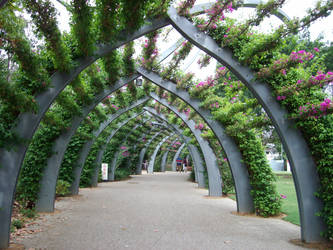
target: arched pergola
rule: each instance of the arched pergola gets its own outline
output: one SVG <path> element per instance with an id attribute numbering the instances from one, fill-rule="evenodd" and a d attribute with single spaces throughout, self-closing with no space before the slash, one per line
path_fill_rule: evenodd
<path id="1" fill-rule="evenodd" d="M 19 114 L 17 125 L 14 129 L 21 138 L 27 141 L 31 139 L 44 115 L 60 92 L 84 69 L 100 58 L 122 45 L 148 33 L 170 24 L 192 43 L 216 59 L 224 65 L 244 83 L 261 104 L 270 118 L 279 134 L 291 164 L 298 200 L 302 229 L 302 239 L 306 241 L 316 241 L 321 239 L 320 233 L 325 227 L 321 219 L 315 215 L 322 209 L 321 201 L 314 195 L 319 187 L 319 180 L 314 161 L 304 139 L 294 123 L 286 118 L 287 113 L 272 96 L 272 91 L 266 84 L 255 80 L 253 72 L 247 67 L 242 65 L 233 57 L 230 50 L 219 47 L 212 38 L 197 29 L 193 24 L 183 17 L 179 16 L 174 8 L 170 7 L 168 11 L 168 17 L 152 20 L 150 24 L 144 26 L 137 31 L 131 34 L 122 33 L 117 41 L 109 45 L 98 45 L 94 55 L 78 60 L 76 68 L 69 72 L 56 72 L 51 78 L 52 87 L 35 97 L 39 108 L 36 114 L 30 113 Z M 0 165 L 5 167 L 0 168 L 0 212 L 0 218 L 2 222 L 0 226 L 0 248 L 8 245 L 10 221 L 14 194 L 18 176 L 28 145 L 20 143 L 15 150 L 9 151 L 3 148 L 0 149 Z M 250 189 L 244 165 L 240 161 L 241 157 L 233 160 L 240 151 L 227 153 L 228 149 L 227 145 L 235 146 L 226 136 L 221 137 L 217 136 L 227 154 L 234 178 L 237 191 L 238 210 L 251 208 L 251 197 L 249 193 Z M 200 110 L 198 100 L 192 100 L 182 92 L 179 97 L 185 101 L 200 114 L 216 133 L 218 127 L 217 122 L 210 120 L 209 113 Z M 159 76 L 142 68 L 137 68 L 137 72 L 163 88 L 162 79 L 152 80 Z M 168 82 L 166 89 L 176 91 L 175 86 Z M 134 80 L 138 75 L 129 76 L 129 81 Z M 1 8 L 6 2 L 5 0 L 0 3 Z M 256 4 L 251 1 L 248 6 Z M 76 118 L 77 123 L 81 118 Z M 244 197 L 238 197 L 241 193 Z M 240 205 L 243 201 L 245 205 Z M 71 133 L 77 130 L 73 129 Z"/>
<path id="2" fill-rule="evenodd" d="M 120 130 L 122 126 L 120 126 L 115 132 L 115 133 L 110 135 L 106 140 L 104 146 L 99 150 L 98 155 L 96 159 L 96 164 L 98 167 L 101 163 L 102 158 L 104 153 L 106 149 L 106 145 L 110 143 L 111 140 L 117 131 Z M 124 138 L 120 144 L 123 144 L 127 139 L 130 134 L 137 129 L 140 125 L 136 125 L 132 130 L 131 132 L 127 134 L 125 138 Z M 158 132 L 158 135 L 157 134 L 155 138 L 153 135 L 152 140 L 152 142 L 159 134 Z M 163 131 L 162 128 L 159 132 L 162 132 Z M 144 110 L 143 112 L 145 112 Z"/>
<path id="3" fill-rule="evenodd" d="M 192 157 L 196 171 L 196 177 L 198 184 L 199 187 L 201 188 L 205 187 L 205 179 L 204 174 L 205 170 L 203 166 L 203 160 L 198 149 L 195 145 L 191 144 L 190 143 L 190 138 L 183 135 L 182 136 L 183 132 L 180 128 L 173 124 L 169 124 L 179 135 L 182 139 L 183 137 L 183 142 L 186 144 L 189 151 Z M 168 124 L 168 120 L 161 114 L 157 113 L 156 111 L 151 108 L 145 108 L 148 112 L 152 114 L 156 117 L 158 117 Z"/>
<path id="4" fill-rule="evenodd" d="M 179 136 L 185 144 L 186 144 L 191 155 L 195 166 L 197 178 L 198 186 L 201 187 L 205 187 L 204 173 L 205 171 L 203 165 L 203 160 L 198 149 L 195 145 L 191 144 L 190 143 L 190 138 L 183 135 L 183 131 L 177 126 L 173 124 L 168 124 L 168 120 L 161 114 L 156 112 L 154 109 L 150 108 L 145 108 L 148 112 L 157 117 L 163 120 L 166 124 L 166 126 L 170 126 Z M 142 160 L 141 163 L 142 165 Z"/>
<path id="5" fill-rule="evenodd" d="M 53 155 L 48 159 L 48 163 L 43 173 L 43 176 L 40 183 L 41 186 L 37 201 L 36 206 L 37 211 L 44 212 L 50 212 L 54 211 L 54 205 L 56 185 L 57 180 L 60 167 L 66 150 L 69 142 L 79 126 L 81 122 L 85 117 L 80 117 L 79 122 L 73 124 L 68 133 L 65 133 L 63 137 L 59 137 L 55 144 L 53 150 L 58 154 Z M 71 188 L 72 194 L 77 194 L 78 192 L 80 176 L 84 165 L 85 160 L 95 140 L 96 139 L 92 139 L 85 143 L 81 151 L 80 156 L 77 163 L 77 166 L 74 170 L 74 180 L 73 184 Z M 131 105 L 123 109 L 117 111 L 115 114 L 109 115 L 108 119 L 103 123 L 101 124 L 99 129 L 93 133 L 93 137 L 98 137 L 101 132 L 114 120 L 124 113 L 146 102 L 149 98 L 145 97 L 135 102 Z"/>

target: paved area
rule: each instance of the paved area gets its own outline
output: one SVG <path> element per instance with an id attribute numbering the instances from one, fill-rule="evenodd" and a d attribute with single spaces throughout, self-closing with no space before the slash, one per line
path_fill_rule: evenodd
<path id="1" fill-rule="evenodd" d="M 66 198 L 56 203 L 57 211 L 53 214 L 43 215 L 38 223 L 41 231 L 24 238 L 19 242 L 28 248 L 45 249 L 78 249 L 82 250 L 103 249 L 185 249 L 205 249 L 209 250 L 220 249 L 302 249 L 290 243 L 288 240 L 300 238 L 300 231 L 299 227 L 278 219 L 267 219 L 250 216 L 241 216 L 233 214 L 236 209 L 236 203 L 228 198 L 208 198 L 206 190 L 196 188 L 196 184 L 186 181 L 189 175 L 177 173 L 168 172 L 149 175 L 133 176 L 133 178 L 127 181 L 99 184 L 98 188 L 80 190 L 80 197 Z"/>

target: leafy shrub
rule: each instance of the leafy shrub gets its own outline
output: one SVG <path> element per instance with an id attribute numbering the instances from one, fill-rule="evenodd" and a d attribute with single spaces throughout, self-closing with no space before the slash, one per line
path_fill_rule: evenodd
<path id="1" fill-rule="evenodd" d="M 37 216 L 37 214 L 35 210 L 36 209 L 21 209 L 20 212 L 22 215 L 28 218 L 33 218 Z"/>
<path id="2" fill-rule="evenodd" d="M 16 228 L 17 229 L 21 229 L 24 225 L 23 221 L 19 220 L 20 219 L 16 219 L 12 221 L 12 226 Z"/>
<path id="3" fill-rule="evenodd" d="M 61 180 L 59 180 L 57 181 L 56 190 L 56 196 L 65 196 L 69 194 L 70 193 L 69 190 L 70 186 L 71 186 L 69 182 Z"/>
<path id="4" fill-rule="evenodd" d="M 194 170 L 192 171 L 191 172 L 189 177 L 189 181 L 194 182 L 195 182 L 195 174 Z"/>
<path id="5" fill-rule="evenodd" d="M 130 174 L 131 174 L 130 171 L 131 170 L 118 168 L 117 170 L 116 168 L 115 175 L 115 180 L 123 180 L 129 178 Z"/>

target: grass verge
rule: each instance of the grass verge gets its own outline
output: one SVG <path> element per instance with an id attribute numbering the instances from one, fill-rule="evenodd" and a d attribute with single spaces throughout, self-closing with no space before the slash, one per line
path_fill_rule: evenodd
<path id="1" fill-rule="evenodd" d="M 297 225 L 300 225 L 300 221 L 297 200 L 296 193 L 293 180 L 291 174 L 292 173 L 284 172 L 278 172 L 277 175 L 277 183 L 276 181 L 277 192 L 283 197 L 282 202 L 281 212 L 285 214 L 287 215 L 282 219 Z M 236 200 L 236 198 L 235 194 L 228 194 L 228 197 L 234 200 Z"/>

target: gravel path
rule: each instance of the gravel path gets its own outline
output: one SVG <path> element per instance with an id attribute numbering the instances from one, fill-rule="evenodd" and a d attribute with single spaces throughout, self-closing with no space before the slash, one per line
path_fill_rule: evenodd
<path id="1" fill-rule="evenodd" d="M 300 238 L 300 231 L 299 227 L 278 219 L 267 219 L 250 216 L 239 216 L 232 213 L 236 208 L 236 203 L 228 198 L 208 198 L 206 190 L 196 188 L 196 184 L 187 181 L 188 175 L 179 173 L 167 172 L 150 175 L 144 174 L 125 181 L 99 184 L 98 188 L 88 189 L 80 189 L 80 196 L 65 198 L 56 202 L 56 212 L 52 214 L 45 214 L 37 221 L 38 227 L 41 231 L 15 240 L 17 242 L 25 245 L 27 249 L 51 249 L 64 250 L 75 249 L 79 250 L 106 249 L 183 249 L 212 249 L 299 249 L 301 248 L 292 244 L 288 240 Z"/>

